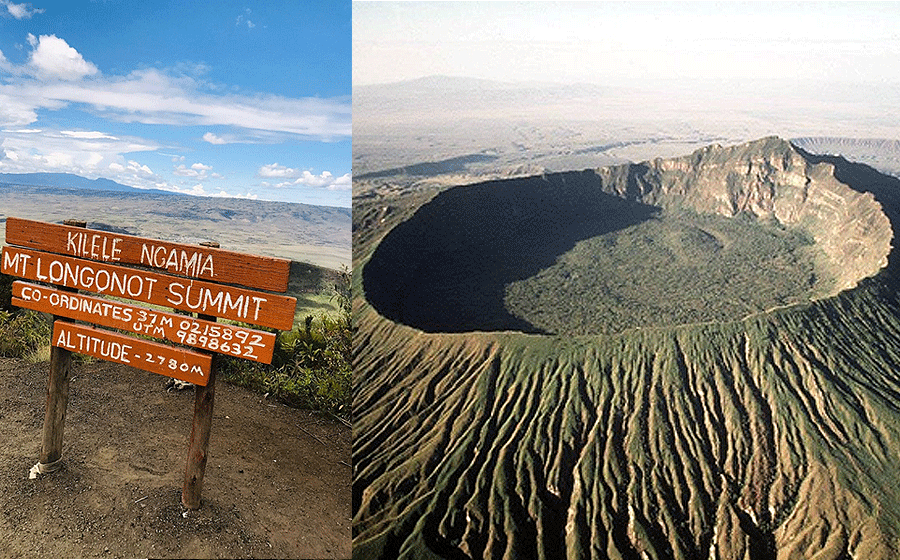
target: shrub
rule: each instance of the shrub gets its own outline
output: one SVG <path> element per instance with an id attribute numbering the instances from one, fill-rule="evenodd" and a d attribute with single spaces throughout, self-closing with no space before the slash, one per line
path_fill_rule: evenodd
<path id="1" fill-rule="evenodd" d="M 352 379 L 350 361 L 352 334 L 352 324 L 350 310 L 350 291 L 351 273 L 345 269 L 341 274 L 341 282 L 333 287 L 333 299 L 337 300 L 339 311 L 337 315 L 320 314 L 317 318 L 310 315 L 293 331 L 279 333 L 271 365 L 258 364 L 239 359 L 224 357 L 221 362 L 220 370 L 227 381 L 266 393 L 291 406 L 348 414 Z"/>
<path id="2" fill-rule="evenodd" d="M 16 312 L 0 311 L 0 355 L 8 357 L 27 358 L 33 355 L 44 347 L 48 346 L 51 334 L 51 325 L 42 314 L 28 310 L 23 310 Z"/>

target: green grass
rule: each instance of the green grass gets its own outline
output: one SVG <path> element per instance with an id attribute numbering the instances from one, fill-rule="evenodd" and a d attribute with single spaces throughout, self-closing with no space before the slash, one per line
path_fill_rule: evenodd
<path id="1" fill-rule="evenodd" d="M 294 323 L 295 327 L 303 325 L 307 316 L 313 316 L 315 321 L 321 321 L 321 316 L 324 315 L 334 317 L 340 315 L 340 310 L 339 306 L 335 301 L 333 293 L 328 290 L 324 290 L 316 294 L 306 294 L 296 295 L 297 299 L 297 304 L 294 317 Z"/>

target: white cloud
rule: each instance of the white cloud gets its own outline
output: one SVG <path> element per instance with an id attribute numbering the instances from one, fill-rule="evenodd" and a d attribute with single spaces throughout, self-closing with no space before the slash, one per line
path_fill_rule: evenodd
<path id="1" fill-rule="evenodd" d="M 128 185 L 139 187 L 151 187 L 161 179 L 150 168 L 133 157 L 127 161 L 123 154 L 157 150 L 160 146 L 152 142 L 132 137 L 116 137 L 97 131 L 78 132 L 47 129 L 4 129 L 0 141 L 0 172 L 21 173 L 40 171 L 71 173 L 90 178 L 104 177 Z"/>
<path id="2" fill-rule="evenodd" d="M 320 175 L 314 175 L 308 171 L 304 170 L 301 176 L 292 184 L 317 188 L 326 187 L 333 183 L 334 179 L 331 173 L 327 171 L 323 171 Z"/>
<path id="3" fill-rule="evenodd" d="M 207 196 L 222 198 L 234 198 L 254 200 L 258 200 L 258 195 L 249 192 L 241 194 L 234 194 L 228 193 L 222 189 L 217 193 L 212 193 Z"/>
<path id="4" fill-rule="evenodd" d="M 30 19 L 35 14 L 44 13 L 45 9 L 32 8 L 30 3 L 26 3 L 18 4 L 14 3 L 9 0 L 0 0 L 0 5 L 5 6 L 10 15 L 17 19 Z"/>
<path id="5" fill-rule="evenodd" d="M 37 120 L 37 105 L 27 100 L 22 100 L 16 93 L 7 94 L 2 91 L 2 85 L 0 85 L 0 126 L 11 127 L 22 127 L 31 124 Z"/>
<path id="6" fill-rule="evenodd" d="M 104 116 L 118 121 L 183 126 L 230 126 L 247 129 L 249 134 L 271 139 L 271 133 L 295 135 L 329 141 L 348 137 L 352 134 L 350 99 L 288 98 L 270 94 L 253 96 L 232 94 L 218 95 L 201 91 L 197 82 L 191 77 L 171 77 L 155 69 L 136 71 L 125 77 L 96 78 L 89 81 L 77 81 L 41 83 L 30 80 L 24 80 L 0 86 L 0 95 L 8 96 L 33 112 L 39 108 L 58 108 L 70 103 L 82 103 Z"/>
<path id="7" fill-rule="evenodd" d="M 1 49 L 0 51 L 0 70 L 7 72 L 13 73 L 17 70 L 14 65 L 7 60 Z"/>
<path id="8" fill-rule="evenodd" d="M 115 140 L 119 139 L 115 137 L 98 131 L 60 131 L 61 135 L 73 138 L 98 140 L 102 139 Z"/>
<path id="9" fill-rule="evenodd" d="M 43 79 L 50 78 L 65 80 L 77 80 L 86 76 L 98 74 L 99 70 L 92 63 L 85 61 L 81 54 L 64 40 L 52 35 L 41 35 L 35 44 L 34 36 L 29 34 L 29 42 L 35 47 L 30 56 L 29 64 L 36 76 Z"/>
<path id="10" fill-rule="evenodd" d="M 219 136 L 208 131 L 202 138 L 211 143 L 256 142 L 281 142 L 289 135 L 325 141 L 345 139 L 352 135 L 350 96 L 334 98 L 293 98 L 270 94 L 254 94 L 221 93 L 222 89 L 201 80 L 202 71 L 199 67 L 187 72 L 181 67 L 168 72 L 156 69 L 143 69 L 124 76 L 105 76 L 64 40 L 53 35 L 28 35 L 28 41 L 33 49 L 28 63 L 18 66 L 10 64 L 3 56 L 0 65 L 12 78 L 0 84 L 0 126 L 25 126 L 37 120 L 37 111 L 43 109 L 60 109 L 77 102 L 101 116 L 124 122 L 181 126 L 222 126 L 235 128 L 237 133 Z"/>
<path id="11" fill-rule="evenodd" d="M 224 138 L 220 137 L 215 134 L 211 132 L 208 132 L 203 135 L 202 139 L 210 144 L 219 145 L 229 143 Z"/>
<path id="12" fill-rule="evenodd" d="M 74 163 L 74 155 L 70 153 L 60 152 L 51 152 L 40 156 L 46 166 L 51 169 L 64 169 L 71 168 Z"/>
<path id="13" fill-rule="evenodd" d="M 348 173 L 337 178 L 332 184 L 328 186 L 328 190 L 350 191 L 352 187 L 352 175 Z"/>
<path id="14" fill-rule="evenodd" d="M 352 184 L 351 174 L 348 173 L 336 178 L 328 171 L 324 171 L 320 174 L 316 175 L 304 169 L 294 181 L 288 181 L 279 183 L 275 185 L 277 188 L 304 187 L 329 190 L 332 191 L 350 191 Z M 267 175 L 273 177 L 277 175 Z"/>
<path id="15" fill-rule="evenodd" d="M 201 163 L 195 163 L 188 167 L 182 164 L 174 168 L 173 173 L 175 175 L 202 179 L 207 177 L 208 172 L 212 169 L 212 167 Z"/>
<path id="16" fill-rule="evenodd" d="M 153 176 L 155 175 L 149 167 L 138 162 L 133 160 L 129 160 L 127 169 L 132 172 L 137 174 L 141 174 L 147 176 Z"/>
<path id="17" fill-rule="evenodd" d="M 221 189 L 217 192 L 206 192 L 204 184 L 198 183 L 189 187 L 183 187 L 175 185 L 171 185 L 163 182 L 156 185 L 154 188 L 187 195 L 211 197 L 224 198 L 238 198 L 256 200 L 258 199 L 258 195 L 250 193 L 238 194 L 229 193 Z"/>
<path id="18" fill-rule="evenodd" d="M 257 26 L 247 16 L 246 19 L 244 13 L 237 16 L 235 22 L 235 26 L 239 26 L 243 24 L 247 26 L 249 30 Z M 245 8 L 246 15 L 248 16 L 252 13 L 249 8 Z"/>
<path id="19" fill-rule="evenodd" d="M 11 63 L 0 51 L 0 172 L 18 173 L 44 171 L 72 173 L 91 178 L 102 177 L 140 188 L 153 188 L 208 196 L 257 197 L 251 193 L 231 194 L 223 173 L 215 173 L 212 165 L 198 162 L 190 164 L 172 151 L 182 148 L 139 137 L 127 136 L 128 127 L 117 124 L 109 126 L 116 134 L 104 131 L 102 120 L 90 119 L 80 123 L 86 128 L 61 130 L 41 116 L 69 107 L 97 117 L 128 123 L 202 127 L 202 141 L 211 144 L 294 142 L 298 140 L 345 141 L 352 135 L 350 96 L 335 98 L 298 98 L 267 94 L 249 94 L 205 81 L 209 70 L 201 65 L 183 65 L 165 69 L 144 69 L 125 75 L 107 75 L 63 39 L 53 35 L 28 35 L 21 46 L 27 62 Z M 295 187 L 312 185 L 324 189 L 333 189 L 342 183 L 328 172 L 315 174 L 275 163 L 258 167 L 258 176 L 293 182 Z M 164 168 L 159 175 L 142 162 L 141 152 L 154 152 L 166 160 L 146 160 Z M 216 184 L 215 192 L 204 191 L 203 183 Z M 236 169 L 224 175 L 241 174 Z M 8 4 L 0 0 L 0 11 Z"/>
<path id="20" fill-rule="evenodd" d="M 293 178 L 298 176 L 298 171 L 294 169 L 279 165 L 278 163 L 272 163 L 274 164 L 264 165 L 260 167 L 257 173 L 257 177 L 268 178 Z"/>
<path id="21" fill-rule="evenodd" d="M 86 162 L 86 166 L 92 169 L 94 169 L 103 162 L 104 156 L 98 152 L 89 152 L 87 158 Z"/>

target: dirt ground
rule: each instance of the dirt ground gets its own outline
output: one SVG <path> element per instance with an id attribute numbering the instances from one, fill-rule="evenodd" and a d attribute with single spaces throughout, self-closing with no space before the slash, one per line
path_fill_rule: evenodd
<path id="1" fill-rule="evenodd" d="M 179 503 L 193 409 L 193 389 L 166 393 L 165 377 L 107 362 L 74 365 L 65 428 L 62 470 L 30 481 L 26 476 L 39 457 L 49 363 L 30 364 L 12 359 L 0 359 L 0 557 L 39 558 L 149 557 L 154 558 L 347 558 L 351 557 L 351 429 L 329 415 L 288 408 L 247 390 L 218 381 L 201 509 L 187 512 Z"/>

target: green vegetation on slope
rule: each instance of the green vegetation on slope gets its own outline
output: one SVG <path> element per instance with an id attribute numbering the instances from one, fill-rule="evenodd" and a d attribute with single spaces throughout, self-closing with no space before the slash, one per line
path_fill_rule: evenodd
<path id="1" fill-rule="evenodd" d="M 431 219 L 450 216 L 445 207 L 431 212 L 420 200 L 391 197 L 354 200 L 355 215 L 372 227 L 354 228 L 355 290 L 354 319 L 360 330 L 354 345 L 354 556 L 361 559 L 478 558 L 747 558 L 892 559 L 900 557 L 900 495 L 896 467 L 900 433 L 900 267 L 895 250 L 885 259 L 884 247 L 900 221 L 900 182 L 833 158 L 817 169 L 818 180 L 791 173 L 791 181 L 749 182 L 750 192 L 773 192 L 783 186 L 821 219 L 816 241 L 832 242 L 830 257 L 842 279 L 830 297 L 724 321 L 574 337 L 456 329 L 432 330 L 409 310 L 390 305 L 398 281 L 405 281 L 400 296 L 415 288 L 423 274 L 409 264 L 443 264 L 459 243 L 452 237 L 440 259 L 420 259 L 404 249 L 426 251 L 434 246 L 419 241 L 437 229 L 437 242 L 463 228 Z M 491 207 L 469 196 L 456 206 L 463 218 L 478 211 L 491 218 L 474 220 L 476 248 L 490 248 L 509 213 L 523 193 L 520 189 Z M 773 154 L 757 151 L 725 168 L 727 153 L 710 167 L 730 186 L 731 171 L 754 180 L 757 169 L 805 166 L 786 150 Z M 723 238 L 688 229 L 679 247 L 716 251 Z M 522 228 L 505 230 L 517 238 L 503 248 L 526 249 L 503 262 L 521 266 L 538 236 L 520 242 Z M 792 256 L 808 250 L 802 237 L 785 239 L 774 232 L 776 250 L 784 240 Z M 646 193 L 640 175 L 629 174 L 620 194 Z M 496 256 L 485 251 L 470 256 L 470 269 L 494 264 Z M 402 239 L 394 235 L 418 215 L 429 218 Z M 698 168 L 685 157 L 672 167 L 690 179 Z M 846 182 L 857 194 L 816 184 L 821 178 Z M 483 287 L 475 276 L 462 274 L 461 293 Z M 571 187 L 576 175 L 561 176 L 555 187 Z M 426 287 L 418 301 L 427 302 L 439 282 Z M 390 273 L 392 268 L 409 267 L 409 277 Z M 495 196 L 495 184 L 473 193 Z M 546 201 L 558 202 L 557 192 L 547 192 Z M 454 197 L 438 196 L 431 200 L 446 204 Z M 765 209 L 766 197 L 756 197 L 757 207 Z"/>
<path id="2" fill-rule="evenodd" d="M 430 334 L 383 321 L 370 307 L 362 311 L 353 365 L 358 374 L 355 392 L 354 449 L 354 555 L 358 558 L 775 558 L 775 554 L 798 558 L 896 558 L 900 550 L 900 491 L 896 483 L 896 449 L 900 449 L 900 307 L 894 297 L 871 285 L 818 303 L 756 315 L 742 321 L 633 331 L 607 336 L 567 338 L 509 333 Z"/>

